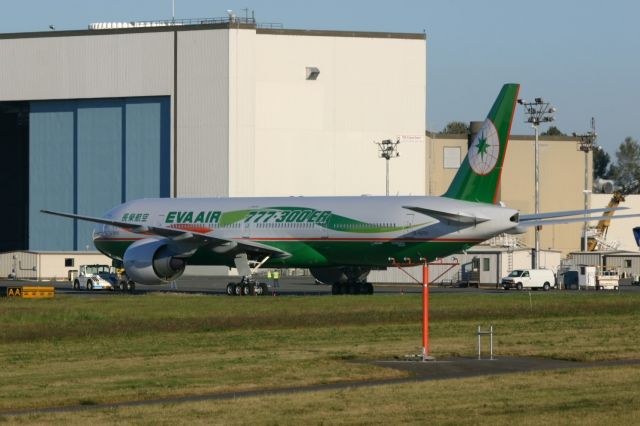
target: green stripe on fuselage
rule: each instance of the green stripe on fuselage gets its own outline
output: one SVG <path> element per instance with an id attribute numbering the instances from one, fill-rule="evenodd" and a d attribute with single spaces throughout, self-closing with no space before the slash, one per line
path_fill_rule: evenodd
<path id="1" fill-rule="evenodd" d="M 401 263 L 408 259 L 417 263 L 421 257 L 431 260 L 464 250 L 478 243 L 477 241 L 457 241 L 443 240 L 421 241 L 395 240 L 373 241 L 360 240 L 354 241 L 343 241 L 331 239 L 313 239 L 315 240 L 273 241 L 260 240 L 259 243 L 277 248 L 291 254 L 288 258 L 271 258 L 263 267 L 284 267 L 307 268 L 325 266 L 335 266 L 358 265 L 378 267 L 385 267 L 391 265 L 390 257 Z M 190 265 L 213 265 L 234 266 L 232 256 L 215 253 L 208 249 L 201 248 L 187 260 Z M 109 240 L 103 239 L 94 241 L 96 248 L 110 257 L 121 260 L 126 250 L 133 240 Z"/>

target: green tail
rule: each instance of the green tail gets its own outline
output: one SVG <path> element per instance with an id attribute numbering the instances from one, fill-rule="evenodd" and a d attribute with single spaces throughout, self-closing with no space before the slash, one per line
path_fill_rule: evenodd
<path id="1" fill-rule="evenodd" d="M 489 203 L 495 203 L 497 195 L 512 122 L 519 90 L 519 84 L 505 84 L 493 105 L 482 127 L 471 144 L 468 153 L 444 196 L 450 198 L 469 201 Z"/>

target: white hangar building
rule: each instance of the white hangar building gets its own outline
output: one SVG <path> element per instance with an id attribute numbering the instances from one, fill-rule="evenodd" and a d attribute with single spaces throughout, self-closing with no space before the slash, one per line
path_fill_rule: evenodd
<path id="1" fill-rule="evenodd" d="M 120 202 L 143 197 L 167 197 L 385 194 L 385 166 L 373 142 L 385 139 L 401 139 L 400 157 L 391 161 L 391 194 L 425 194 L 426 35 L 422 33 L 398 33 L 315 31 L 263 28 L 251 19 L 232 18 L 228 20 L 111 25 L 95 25 L 89 30 L 0 34 L 0 143 L 4 158 L 11 158 L 0 170 L 0 196 L 6 207 L 0 211 L 0 221 L 13 224 L 0 242 L 0 250 L 91 250 L 91 225 L 41 214 L 43 208 L 98 216 Z"/>

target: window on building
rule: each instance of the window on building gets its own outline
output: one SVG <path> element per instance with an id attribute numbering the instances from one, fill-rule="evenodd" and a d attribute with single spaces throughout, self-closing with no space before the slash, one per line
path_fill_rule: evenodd
<path id="1" fill-rule="evenodd" d="M 65 258 L 64 261 L 64 266 L 67 267 L 74 267 L 74 258 Z"/>
<path id="2" fill-rule="evenodd" d="M 632 263 L 631 259 L 625 259 L 624 264 L 625 267 L 627 268 L 631 268 L 632 264 Z"/>
<path id="3" fill-rule="evenodd" d="M 306 67 L 306 80 L 317 80 L 318 77 L 320 73 L 320 70 L 316 67 Z"/>
<path id="4" fill-rule="evenodd" d="M 483 258 L 483 271 L 489 271 L 490 269 L 490 259 L 488 258 Z"/>
<path id="5" fill-rule="evenodd" d="M 444 157 L 443 167 L 446 169 L 458 169 L 460 166 L 460 161 L 461 151 L 460 147 L 443 147 L 443 159 Z"/>

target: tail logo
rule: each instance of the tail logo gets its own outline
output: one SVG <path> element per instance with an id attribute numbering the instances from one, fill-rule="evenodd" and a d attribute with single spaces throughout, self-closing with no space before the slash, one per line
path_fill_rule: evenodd
<path id="1" fill-rule="evenodd" d="M 477 134 L 472 143 L 469 149 L 468 156 L 469 163 L 473 171 L 477 174 L 483 176 L 489 174 L 495 167 L 498 161 L 500 150 L 500 145 L 498 133 L 494 125 L 490 119 L 486 119 L 481 129 Z"/>

